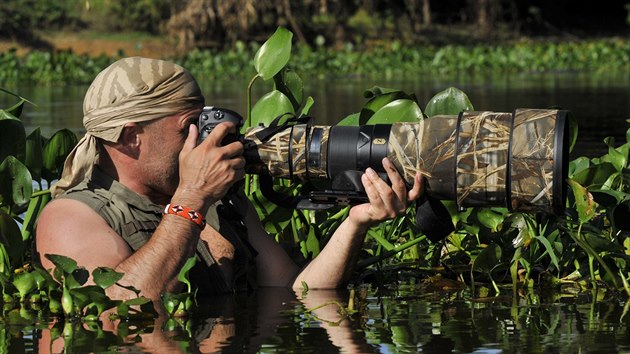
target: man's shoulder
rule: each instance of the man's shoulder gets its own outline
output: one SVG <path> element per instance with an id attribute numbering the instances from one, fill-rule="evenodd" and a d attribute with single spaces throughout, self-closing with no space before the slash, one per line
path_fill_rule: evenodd
<path id="1" fill-rule="evenodd" d="M 56 198 L 45 206 L 37 222 L 38 234 L 41 229 L 48 230 L 52 227 L 53 231 L 58 229 L 67 229 L 68 226 L 86 223 L 89 224 L 102 219 L 94 210 L 84 203 L 77 200 L 64 198 Z"/>

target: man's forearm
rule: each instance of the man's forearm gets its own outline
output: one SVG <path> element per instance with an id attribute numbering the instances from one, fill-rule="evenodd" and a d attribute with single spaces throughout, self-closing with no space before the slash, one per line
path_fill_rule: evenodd
<path id="1" fill-rule="evenodd" d="M 293 284 L 293 289 L 298 289 L 302 287 L 302 282 L 306 283 L 309 288 L 318 289 L 331 289 L 340 287 L 349 279 L 356 263 L 357 258 L 362 247 L 367 229 L 367 227 L 359 225 L 346 219 L 338 228 L 320 254 L 301 271 L 296 278 Z"/>
<path id="2" fill-rule="evenodd" d="M 116 271 L 123 272 L 124 276 L 120 283 L 124 285 L 131 285 L 140 290 L 142 295 L 155 300 L 159 298 L 160 294 L 166 291 L 175 291 L 178 285 L 177 276 L 185 261 L 194 254 L 199 238 L 200 231 L 198 226 L 190 221 L 174 215 L 166 215 L 149 241 L 116 267 Z M 110 287 L 107 292 L 109 296 L 118 299 L 132 298 L 134 294 L 120 287 Z"/>

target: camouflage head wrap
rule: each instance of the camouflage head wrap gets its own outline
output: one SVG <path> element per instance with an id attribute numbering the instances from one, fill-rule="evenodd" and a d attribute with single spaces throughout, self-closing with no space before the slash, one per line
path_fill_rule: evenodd
<path id="1" fill-rule="evenodd" d="M 135 122 L 144 122 L 174 115 L 203 105 L 204 99 L 198 84 L 190 73 L 180 66 L 166 61 L 136 57 L 120 59 L 99 73 L 88 89 L 84 100 L 83 109 L 84 113 L 83 122 L 86 129 L 86 134 L 66 159 L 61 179 L 51 189 L 53 196 L 57 196 L 80 182 L 89 174 L 98 160 L 98 151 L 96 137 L 111 142 L 117 142 L 125 124 Z"/>

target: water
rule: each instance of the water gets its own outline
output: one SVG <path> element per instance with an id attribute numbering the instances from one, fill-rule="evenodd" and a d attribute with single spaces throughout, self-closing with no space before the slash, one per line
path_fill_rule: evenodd
<path id="1" fill-rule="evenodd" d="M 607 146 L 602 142 L 605 137 L 612 136 L 620 143 L 625 142 L 625 133 L 629 125 L 626 121 L 630 116 L 630 74 L 598 75 L 564 73 L 531 74 L 473 77 L 467 76 L 446 78 L 436 77 L 412 77 L 399 80 L 378 81 L 358 78 L 305 81 L 304 96 L 313 96 L 315 103 L 311 112 L 316 124 L 333 124 L 348 115 L 359 111 L 366 101 L 362 95 L 363 90 L 376 86 L 396 88 L 416 95 L 422 108 L 434 94 L 450 86 L 458 87 L 466 92 L 477 110 L 485 110 L 510 112 L 517 108 L 541 108 L 558 107 L 572 111 L 579 127 L 579 138 L 571 157 L 585 156 L 594 157 L 607 153 Z M 27 106 L 23 118 L 28 131 L 40 126 L 45 136 L 49 136 L 58 129 L 67 128 L 81 135 L 85 132 L 82 126 L 82 100 L 87 86 L 71 86 L 67 87 L 22 87 L 12 88 L 35 103 L 37 107 Z M 199 79 L 204 91 L 207 104 L 229 108 L 246 114 L 246 80 L 236 80 L 218 82 Z M 253 100 L 272 89 L 271 83 L 258 80 L 254 88 Z M 0 107 L 8 107 L 13 101 L 10 96 L 2 94 L 0 98 Z"/>
<path id="2" fill-rule="evenodd" d="M 33 325 L 28 320 L 4 322 L 0 325 L 0 345 L 8 352 L 64 352 L 141 352 L 312 353 L 526 353 L 621 353 L 630 351 L 628 305 L 614 300 L 594 301 L 589 296 L 536 303 L 537 298 L 514 300 L 508 296 L 481 301 L 471 298 L 467 292 L 451 293 L 425 292 L 421 284 L 411 281 L 384 289 L 365 287 L 355 291 L 354 301 L 356 313 L 340 316 L 340 306 L 348 306 L 349 291 L 309 291 L 306 295 L 294 293 L 286 289 L 261 289 L 255 293 L 200 300 L 200 308 L 191 318 L 167 323 L 160 321 L 146 323 L 92 326 L 79 323 L 72 325 L 42 321 Z"/>

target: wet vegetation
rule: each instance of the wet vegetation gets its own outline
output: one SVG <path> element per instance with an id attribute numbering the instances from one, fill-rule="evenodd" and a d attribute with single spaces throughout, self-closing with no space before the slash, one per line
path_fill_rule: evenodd
<path id="1" fill-rule="evenodd" d="M 630 71 L 630 41 L 623 39 L 602 39 L 557 43 L 526 40 L 511 44 L 499 45 L 480 44 L 476 45 L 410 46 L 397 42 L 375 46 L 367 50 L 356 48 L 350 45 L 341 50 L 323 47 L 312 47 L 297 45 L 292 55 L 292 68 L 302 75 L 319 78 L 360 76 L 384 79 L 405 76 L 440 75 L 444 76 L 507 73 L 556 72 L 590 72 L 598 76 Z M 28 84 L 44 84 L 57 85 L 89 83 L 95 75 L 119 57 L 77 55 L 69 51 L 49 52 L 33 52 L 23 56 L 11 51 L 0 54 L 0 81 L 3 85 Z M 172 60 L 187 68 L 197 77 L 209 80 L 251 77 L 255 72 L 250 60 L 261 45 L 238 42 L 234 49 L 228 50 L 196 49 Z"/>

